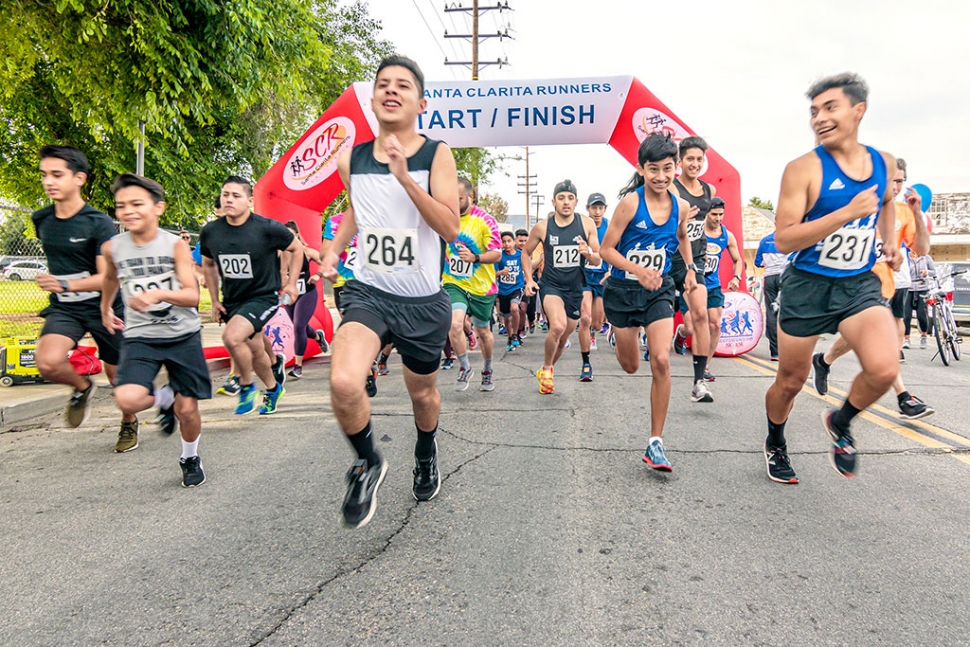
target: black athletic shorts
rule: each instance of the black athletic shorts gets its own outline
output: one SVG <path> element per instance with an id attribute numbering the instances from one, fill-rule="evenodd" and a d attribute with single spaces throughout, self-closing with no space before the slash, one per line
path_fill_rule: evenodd
<path id="1" fill-rule="evenodd" d="M 200 331 L 174 339 L 161 339 L 129 338 L 125 340 L 117 373 L 116 386 L 127 384 L 135 384 L 146 387 L 150 394 L 154 392 L 154 381 L 163 365 L 168 373 L 169 384 L 175 393 L 187 397 L 202 400 L 211 399 L 211 380 L 203 351 Z"/>
<path id="2" fill-rule="evenodd" d="M 604 309 L 608 320 L 615 328 L 634 328 L 645 327 L 656 321 L 673 318 L 674 314 L 674 280 L 668 275 L 664 275 L 662 285 L 656 290 L 648 291 L 636 281 L 609 277 L 604 292 Z"/>
<path id="3" fill-rule="evenodd" d="M 909 312 L 912 313 L 912 301 L 910 297 L 910 290 L 907 288 L 896 289 L 890 303 L 890 305 L 894 318 L 899 319 L 904 319 L 907 311 L 907 306 L 909 306 Z"/>
<path id="4" fill-rule="evenodd" d="M 338 287 L 334 287 L 333 289 L 334 305 L 338 312 L 342 315 L 343 311 L 341 297 L 343 286 Z"/>
<path id="5" fill-rule="evenodd" d="M 520 288 L 507 295 L 498 294 L 499 314 L 502 316 L 510 316 L 512 312 L 512 308 L 520 305 L 523 301 L 524 289 Z"/>
<path id="6" fill-rule="evenodd" d="M 54 303 L 38 313 L 46 319 L 40 335 L 61 335 L 72 339 L 76 344 L 86 333 L 90 333 L 98 348 L 98 356 L 104 364 L 118 365 L 123 341 L 122 333 L 112 334 L 105 329 L 102 323 L 100 304 L 100 299 L 92 299 L 88 301 L 66 304 Z M 114 307 L 116 316 L 124 320 L 124 310 L 122 302 L 119 298 Z"/>
<path id="7" fill-rule="evenodd" d="M 238 304 L 223 304 L 227 311 L 223 318 L 223 322 L 227 323 L 234 316 L 242 316 L 254 327 L 254 333 L 248 337 L 251 339 L 257 334 L 261 332 L 266 323 L 274 316 L 279 307 L 279 297 L 274 294 L 270 296 L 263 296 L 254 298 Z"/>
<path id="8" fill-rule="evenodd" d="M 543 310 L 545 310 L 545 305 L 544 301 L 547 296 L 557 296 L 562 299 L 565 306 L 565 312 L 568 319 L 578 320 L 580 318 L 582 301 L 583 287 L 579 286 L 573 289 L 566 290 L 554 285 L 544 284 L 540 283 L 539 296 L 543 306 Z"/>
<path id="9" fill-rule="evenodd" d="M 681 295 L 685 295 L 684 282 L 688 271 L 686 265 L 683 260 L 678 251 L 671 259 L 671 267 L 668 275 L 673 279 L 675 288 Z M 695 279 L 698 286 L 706 287 L 705 278 L 703 271 L 695 271 Z M 695 266 L 703 268 L 703 264 L 694 259 Z"/>
<path id="10" fill-rule="evenodd" d="M 884 306 L 881 296 L 881 281 L 875 273 L 868 271 L 850 277 L 834 278 L 811 273 L 789 266 L 782 275 L 779 324 L 784 333 L 797 337 L 810 337 L 825 333 L 832 334 L 838 332 L 838 326 L 844 320 L 874 306 Z"/>
<path id="11" fill-rule="evenodd" d="M 423 375 L 433 374 L 438 369 L 441 355 L 451 326 L 452 310 L 450 298 L 443 289 L 437 293 L 423 297 L 405 297 L 392 294 L 356 280 L 345 283 L 341 296 L 343 308 L 341 326 L 349 322 L 357 322 L 372 330 L 380 337 L 382 346 L 393 342 L 406 366 L 415 373 Z"/>

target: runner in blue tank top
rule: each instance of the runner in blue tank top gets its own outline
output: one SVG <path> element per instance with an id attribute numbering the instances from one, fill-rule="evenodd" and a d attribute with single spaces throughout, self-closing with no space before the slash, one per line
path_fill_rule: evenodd
<path id="1" fill-rule="evenodd" d="M 867 109 L 868 86 L 855 74 L 843 74 L 818 81 L 807 93 L 811 101 L 811 124 L 819 147 L 789 163 L 783 175 L 776 219 L 775 243 L 780 253 L 796 252 L 792 265 L 785 270 L 781 285 L 782 295 L 778 330 L 779 366 L 775 381 L 766 394 L 768 433 L 764 452 L 769 479 L 784 483 L 798 483 L 787 454 L 784 430 L 795 399 L 809 375 L 816 342 L 820 334 L 840 332 L 856 352 L 862 366 L 841 409 L 823 411 L 822 424 L 832 440 L 829 456 L 833 468 L 845 477 L 855 476 L 858 460 L 850 428 L 851 420 L 888 390 L 899 370 L 893 316 L 881 301 L 881 280 L 870 271 L 875 261 L 874 243 L 877 227 L 883 243 L 882 252 L 888 263 L 898 267 L 900 259 L 894 228 L 895 210 L 887 169 L 896 169 L 894 157 L 858 143 L 858 126 Z"/>
<path id="2" fill-rule="evenodd" d="M 663 135 L 655 134 L 647 137 L 639 146 L 637 172 L 630 184 L 620 194 L 621 200 L 610 222 L 601 248 L 603 259 L 612 266 L 604 294 L 604 306 L 614 331 L 616 356 L 623 370 L 631 374 L 636 372 L 640 362 L 638 331 L 644 326 L 647 336 L 652 376 L 651 391 L 651 437 L 643 459 L 654 470 L 673 471 L 661 440 L 671 392 L 669 351 L 672 337 L 674 306 L 674 280 L 670 275 L 671 257 L 679 251 L 688 266 L 693 264 L 687 230 L 688 204 L 669 190 L 676 168 L 678 151 L 676 143 Z M 696 288 L 695 272 L 688 272 L 684 286 L 688 292 Z"/>

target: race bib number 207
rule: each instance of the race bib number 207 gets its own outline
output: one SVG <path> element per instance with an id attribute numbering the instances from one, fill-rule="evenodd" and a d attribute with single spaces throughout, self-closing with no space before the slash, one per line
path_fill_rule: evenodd
<path id="1" fill-rule="evenodd" d="M 358 239 L 359 255 L 357 262 L 358 266 L 365 265 L 370 271 L 392 274 L 410 273 L 417 272 L 419 268 L 416 228 L 404 229 L 366 228 L 360 231 Z"/>

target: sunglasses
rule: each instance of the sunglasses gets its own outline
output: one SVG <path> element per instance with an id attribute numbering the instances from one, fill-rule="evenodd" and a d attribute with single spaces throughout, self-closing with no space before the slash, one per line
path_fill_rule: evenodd
<path id="1" fill-rule="evenodd" d="M 182 239 L 186 241 L 190 241 L 191 240 L 191 236 L 187 235 L 183 235 L 185 236 L 181 236 L 181 240 Z"/>

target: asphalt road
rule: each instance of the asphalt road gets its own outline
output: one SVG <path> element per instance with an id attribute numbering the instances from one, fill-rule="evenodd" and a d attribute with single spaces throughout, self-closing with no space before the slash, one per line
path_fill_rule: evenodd
<path id="1" fill-rule="evenodd" d="M 410 493 L 414 429 L 396 355 L 373 400 L 375 433 L 391 465 L 372 524 L 355 532 L 341 527 L 338 511 L 352 454 L 330 414 L 326 363 L 308 363 L 302 381 L 290 381 L 276 416 L 236 418 L 231 399 L 220 396 L 203 406 L 204 428 L 200 449 L 209 481 L 193 491 L 179 487 L 178 441 L 145 424 L 137 451 L 113 455 L 117 416 L 107 396 L 99 397 L 90 425 L 66 430 L 54 414 L 0 434 L 0 645 L 844 645 L 954 645 L 970 643 L 970 565 L 967 530 L 970 513 L 970 357 L 946 369 L 926 351 L 909 350 L 903 373 L 912 390 L 939 410 L 921 424 L 900 423 L 891 394 L 855 425 L 862 455 L 860 479 L 845 480 L 828 467 L 818 414 L 826 404 L 810 392 L 800 394 L 788 427 L 789 446 L 801 483 L 786 487 L 766 480 L 761 447 L 765 434 L 763 395 L 773 372 L 764 344 L 744 360 L 715 359 L 714 405 L 690 403 L 689 356 L 673 358 L 674 388 L 665 438 L 674 473 L 655 474 L 640 461 L 648 435 L 650 372 L 624 376 L 607 350 L 594 351 L 595 382 L 578 383 L 579 355 L 575 344 L 560 364 L 555 395 L 539 396 L 533 373 L 540 363 L 539 338 L 529 338 L 523 350 L 497 353 L 494 392 L 453 392 L 454 371 L 439 373 L 443 402 L 439 441 L 444 483 L 436 500 L 417 505 Z M 846 388 L 858 365 L 850 355 L 832 370 L 833 395 Z"/>

